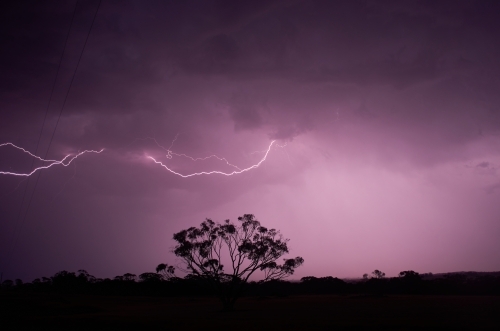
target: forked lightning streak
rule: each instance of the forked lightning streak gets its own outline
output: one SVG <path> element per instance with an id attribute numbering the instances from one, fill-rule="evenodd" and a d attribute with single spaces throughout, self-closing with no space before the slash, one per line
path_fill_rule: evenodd
<path id="1" fill-rule="evenodd" d="M 69 166 L 72 162 L 80 156 L 87 153 L 94 153 L 99 154 L 105 150 L 103 149 L 98 151 L 94 150 L 85 150 L 76 154 L 69 154 L 64 157 L 60 160 L 50 160 L 44 159 L 32 153 L 21 147 L 17 146 L 12 143 L 8 142 L 9 143 L 4 143 L 0 144 L 0 147 L 9 146 L 17 149 L 22 151 L 27 154 L 43 162 L 49 162 L 49 164 L 34 168 L 31 172 L 23 173 L 14 172 L 6 171 L 0 171 L 0 175 L 10 175 L 15 176 L 28 177 L 40 170 L 45 169 L 52 167 L 56 165 L 61 165 L 65 167 Z"/>
<path id="2" fill-rule="evenodd" d="M 185 178 L 196 176 L 217 174 L 219 175 L 230 176 L 240 174 L 249 171 L 258 167 L 266 160 L 269 153 L 273 145 L 277 141 L 273 140 L 268 147 L 262 159 L 257 163 L 247 168 L 241 169 L 229 163 L 225 158 L 221 158 L 217 156 L 213 155 L 205 158 L 193 158 L 188 156 L 184 154 L 177 154 L 173 153 L 168 149 L 169 154 L 167 154 L 167 158 L 169 158 L 168 155 L 175 155 L 188 157 L 194 161 L 199 160 L 205 160 L 209 158 L 214 157 L 220 160 L 225 161 L 229 165 L 236 168 L 237 170 L 231 172 L 215 171 L 207 171 L 197 172 L 189 174 L 182 174 L 175 171 L 162 162 L 157 160 L 151 156 L 146 156 L 150 159 L 157 164 L 158 164 L 173 174 Z"/>
<path id="3" fill-rule="evenodd" d="M 159 144 L 155 139 L 150 137 L 141 139 L 141 140 L 148 139 L 153 140 L 157 146 L 163 149 L 166 153 L 166 158 L 171 159 L 175 156 L 187 158 L 195 162 L 198 161 L 204 161 L 213 158 L 224 162 L 229 166 L 235 169 L 231 172 L 217 171 L 219 170 L 209 171 L 204 171 L 187 174 L 183 174 L 172 169 L 164 163 L 149 155 L 146 156 L 146 157 L 173 174 L 185 178 L 203 175 L 215 175 L 213 174 L 228 176 L 240 174 L 259 167 L 264 162 L 265 162 L 273 146 L 282 148 L 287 145 L 278 145 L 275 140 L 271 141 L 267 149 L 260 152 L 265 154 L 264 155 L 259 162 L 246 168 L 241 168 L 228 162 L 226 158 L 215 155 L 211 155 L 206 157 L 201 157 L 195 158 L 188 155 L 174 152 L 171 149 L 178 136 L 176 136 L 168 149 Z M 42 162 L 46 162 L 47 164 L 37 167 L 27 173 L 7 171 L 0 171 L 0 175 L 6 175 L 28 177 L 41 170 L 50 168 L 54 166 L 59 165 L 66 167 L 70 165 L 73 161 L 82 155 L 88 153 L 92 153 L 99 154 L 103 152 L 104 148 L 100 150 L 86 150 L 73 154 L 68 154 L 59 160 L 45 159 L 34 154 L 27 150 L 12 143 L 9 142 L 0 144 L 0 147 L 10 146 L 21 151 Z M 257 152 L 253 152 L 250 154 L 259 153 Z"/>

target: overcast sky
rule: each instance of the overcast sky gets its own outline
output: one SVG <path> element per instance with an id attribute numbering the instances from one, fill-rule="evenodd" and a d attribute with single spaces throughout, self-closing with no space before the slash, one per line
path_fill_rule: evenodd
<path id="1" fill-rule="evenodd" d="M 306 261 L 293 277 L 314 276 L 359 277 L 378 268 L 390 276 L 409 269 L 419 272 L 500 271 L 500 30 L 498 1 L 102 1 L 84 49 L 84 45 L 99 1 L 80 0 L 75 8 L 75 1 L 13 1 L 0 11 L 0 143 L 10 142 L 40 156 L 55 159 L 86 149 L 105 150 L 100 154 L 83 154 L 67 167 L 55 166 L 28 177 L 0 175 L 0 270 L 5 277 L 29 280 L 64 270 L 85 269 L 98 278 L 151 271 L 161 262 L 175 264 L 173 233 L 201 223 L 207 217 L 219 222 L 252 212 L 265 227 L 278 229 L 288 238 L 291 256 L 302 256 Z M 181 175 L 202 171 L 234 171 L 230 165 L 215 159 L 193 161 L 177 154 L 169 158 L 161 146 L 197 159 L 215 154 L 242 169 L 258 164 L 273 139 L 275 143 L 261 166 L 232 176 L 214 174 L 181 178 L 147 158 L 153 156 Z M 30 172 L 33 158 L 8 145 L 0 148 L 0 171 Z M 36 150 L 49 101 L 48 115 Z M 71 82 L 82 49 L 81 61 Z"/>

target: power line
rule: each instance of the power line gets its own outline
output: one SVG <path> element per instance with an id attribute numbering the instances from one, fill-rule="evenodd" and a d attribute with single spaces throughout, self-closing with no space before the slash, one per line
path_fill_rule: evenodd
<path id="1" fill-rule="evenodd" d="M 88 32 L 81 52 L 80 53 L 77 64 L 74 71 L 67 91 L 62 105 L 58 115 L 57 121 L 50 139 L 49 144 L 45 153 L 44 159 L 46 159 L 52 143 L 59 122 L 67 100 L 70 91 L 75 77 L 86 46 L 91 32 L 98 12 L 101 4 L 102 0 L 99 1 L 97 8 L 92 20 L 91 25 Z M 25 214 L 19 228 L 19 231 L 17 235 L 14 239 L 13 247 L 12 250 L 13 250 L 18 239 L 20 235 L 21 230 L 26 219 L 34 196 L 40 176 L 40 172 L 36 178 L 34 187 L 29 199 Z M 76 6 L 75 9 L 76 12 Z"/>
<path id="2" fill-rule="evenodd" d="M 74 70 L 70 84 L 64 99 L 63 104 L 58 115 L 58 118 L 54 129 L 44 158 L 46 158 L 47 155 L 50 149 L 60 118 L 64 108 L 71 88 L 78 68 L 81 60 L 88 40 L 98 12 L 100 7 L 101 3 L 102 0 L 99 0 L 98 6 L 93 18 L 91 25 L 89 30 L 83 47 L 79 57 L 78 60 L 75 70 Z"/>
<path id="3" fill-rule="evenodd" d="M 72 28 L 76 14 L 76 10 L 78 6 L 78 0 L 75 3 L 75 5 L 71 19 L 69 28 L 66 35 L 63 50 L 61 55 L 59 61 L 56 73 L 52 85 L 49 98 L 45 112 L 41 129 L 40 130 L 35 150 L 35 154 L 38 154 L 39 145 L 42 137 L 48 114 L 54 93 L 57 80 L 60 70 L 66 49 L 69 38 L 70 32 Z M 29 184 L 30 178 L 29 176 L 23 193 L 23 197 L 16 220 L 15 224 L 11 238 L 12 242 L 10 248 L 8 256 L 11 256 L 13 250 L 15 245 L 15 241 L 16 235 L 17 230 L 26 198 L 27 191 Z M 30 167 L 31 171 L 34 169 L 35 160 L 33 157 Z M 38 179 L 39 173 L 36 174 Z"/>

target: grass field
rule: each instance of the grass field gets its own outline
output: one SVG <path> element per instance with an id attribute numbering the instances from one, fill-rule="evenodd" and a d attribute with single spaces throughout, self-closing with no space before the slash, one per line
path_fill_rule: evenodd
<path id="1" fill-rule="evenodd" d="M 1 330 L 48 330 L 52 329 L 77 330 L 115 330 L 119 329 L 158 330 L 330 330 L 338 329 L 359 330 L 378 328 L 390 330 L 465 329 L 475 330 L 483 329 L 500 330 L 500 297 L 482 296 L 300 296 L 261 298 L 243 298 L 237 303 L 234 312 L 222 312 L 220 303 L 215 298 L 185 298 L 73 296 L 49 294 L 25 294 L 5 293 L 0 295 Z"/>

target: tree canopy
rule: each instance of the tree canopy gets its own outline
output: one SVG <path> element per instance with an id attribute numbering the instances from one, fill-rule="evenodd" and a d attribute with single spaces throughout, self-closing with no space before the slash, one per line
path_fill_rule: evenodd
<path id="1" fill-rule="evenodd" d="M 278 230 L 266 228 L 259 223 L 252 214 L 246 214 L 238 218 L 239 223 L 235 224 L 228 220 L 223 223 L 217 223 L 208 218 L 197 227 L 192 227 L 174 234 L 173 238 L 177 243 L 174 250 L 175 255 L 181 258 L 184 263 L 183 270 L 194 276 L 205 280 L 213 286 L 224 305 L 225 309 L 230 310 L 239 296 L 245 284 L 256 271 L 262 272 L 262 278 L 261 282 L 282 279 L 293 274 L 295 269 L 304 263 L 304 259 L 300 257 L 286 259 L 280 264 L 276 261 L 289 252 L 287 244 L 289 240 L 284 238 Z"/>

